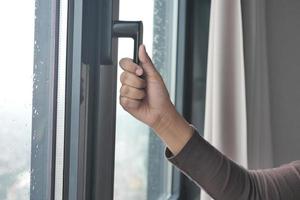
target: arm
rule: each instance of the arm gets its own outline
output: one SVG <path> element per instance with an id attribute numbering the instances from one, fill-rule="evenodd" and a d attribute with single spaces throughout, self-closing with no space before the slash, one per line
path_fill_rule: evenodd
<path id="1" fill-rule="evenodd" d="M 195 131 L 193 136 L 178 154 L 174 156 L 167 148 L 166 151 L 166 157 L 189 177 L 198 185 L 202 187 L 209 194 L 216 200 L 296 200 L 300 199 L 300 160 L 277 168 L 261 170 L 247 170 L 229 159 L 207 142 Z"/>
<path id="2" fill-rule="evenodd" d="M 256 171 L 249 171 L 238 165 L 229 159 L 217 150 L 200 136 L 194 130 L 175 109 L 171 102 L 166 88 L 161 77 L 155 68 L 147 54 L 144 46 L 140 46 L 139 54 L 141 66 L 133 63 L 131 59 L 125 58 L 120 61 L 121 67 L 125 70 L 121 76 L 122 87 L 120 93 L 120 103 L 124 109 L 138 119 L 151 127 L 167 146 L 166 155 L 169 160 L 200 186 L 204 188 L 211 196 L 217 200 L 273 200 L 277 200 L 281 199 L 288 200 L 300 199 L 300 164 L 299 162 L 273 169 Z"/>

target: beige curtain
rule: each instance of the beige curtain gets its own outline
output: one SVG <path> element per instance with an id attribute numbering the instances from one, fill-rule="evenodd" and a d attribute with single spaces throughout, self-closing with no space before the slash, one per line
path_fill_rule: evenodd
<path id="1" fill-rule="evenodd" d="M 247 150 L 247 132 L 246 109 L 245 75 L 244 70 L 243 35 L 242 27 L 241 4 L 240 0 L 212 0 L 211 9 L 208 58 L 207 79 L 206 106 L 205 121 L 205 129 L 204 134 L 206 139 L 214 145 L 218 149 L 233 160 L 245 167 L 248 167 Z M 201 200 L 206 200 L 211 199 L 206 193 L 202 191 L 201 196 Z"/>

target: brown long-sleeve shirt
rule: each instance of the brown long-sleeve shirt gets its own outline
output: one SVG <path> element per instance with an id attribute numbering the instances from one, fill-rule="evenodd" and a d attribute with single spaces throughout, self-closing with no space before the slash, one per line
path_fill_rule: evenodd
<path id="1" fill-rule="evenodd" d="M 185 174 L 199 186 L 200 186 L 212 197 L 216 200 L 300 200 L 300 161 L 295 161 L 277 168 L 260 170 L 248 170 L 237 164 L 225 156 L 205 140 L 196 132 L 195 132 L 191 138 L 179 153 L 175 156 L 173 156 L 169 149 L 166 149 L 166 157 Z"/>

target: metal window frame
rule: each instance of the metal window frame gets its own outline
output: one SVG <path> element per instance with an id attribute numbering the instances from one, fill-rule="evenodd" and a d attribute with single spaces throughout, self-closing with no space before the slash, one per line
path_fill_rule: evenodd
<path id="1" fill-rule="evenodd" d="M 67 47 L 67 58 L 66 81 L 65 115 L 65 127 L 64 150 L 63 189 L 63 199 L 77 199 L 77 180 L 79 179 L 77 176 L 77 168 L 78 158 L 76 152 L 78 152 L 78 146 L 79 128 L 77 125 L 79 122 L 79 112 L 80 92 L 81 60 L 81 50 L 82 10 L 82 0 L 70 0 L 69 3 L 68 14 Z"/>
<path id="2" fill-rule="evenodd" d="M 185 99 L 185 83 L 187 78 L 186 75 L 185 65 L 186 59 L 186 41 L 187 35 L 186 31 L 187 27 L 187 0 L 180 0 L 178 7 L 178 25 L 177 46 L 176 75 L 176 90 L 175 105 L 176 109 L 180 114 L 184 114 L 185 102 L 184 97 Z M 174 195 L 169 199 L 175 200 L 186 199 L 182 197 L 182 176 L 180 171 L 172 165 L 173 169 L 172 187 Z"/>
<path id="3" fill-rule="evenodd" d="M 101 116 L 97 116 L 104 109 L 115 107 L 115 102 L 107 102 L 99 96 L 94 99 L 93 91 L 99 94 L 100 90 L 109 93 L 112 98 L 110 99 L 115 99 L 115 90 L 109 91 L 107 85 L 103 87 L 104 83 L 110 83 L 113 88 L 115 88 L 113 81 L 108 80 L 108 77 L 115 77 L 116 70 L 111 70 L 112 66 L 99 66 L 99 61 L 96 54 L 101 51 L 99 41 L 96 34 L 99 30 L 100 18 L 105 17 L 105 12 L 97 12 L 97 3 L 113 3 L 106 0 L 97 1 L 95 0 L 69 0 L 68 44 L 66 102 L 66 123 L 64 185 L 64 199 L 113 199 L 114 154 L 114 132 L 115 110 L 110 109 L 109 113 L 111 113 L 107 119 L 112 119 L 110 128 L 104 131 L 100 120 Z M 171 183 L 164 189 L 171 188 L 171 194 L 167 190 L 162 196 L 168 199 L 179 199 L 180 193 L 180 173 L 171 166 L 171 174 L 168 174 L 164 179 L 171 179 Z M 178 30 L 185 30 L 185 23 L 186 1 L 179 1 L 179 13 Z M 176 106 L 178 110 L 182 110 L 182 97 L 183 85 L 176 85 L 176 89 L 181 90 L 176 95 Z M 183 40 L 179 38 L 185 38 L 185 31 L 179 31 L 178 39 L 179 55 L 185 55 L 180 53 L 183 51 L 185 44 Z M 177 78 L 183 81 L 184 75 L 182 72 L 183 67 L 182 58 L 179 56 L 177 60 L 178 67 Z M 114 19 L 117 19 L 118 7 L 118 0 L 114 1 Z M 82 109 L 80 106 L 81 97 L 84 105 Z M 114 41 L 115 50 L 117 41 Z M 102 106 L 98 104 L 100 99 Z M 164 160 L 162 154 L 160 160 Z M 114 56 L 118 55 L 115 51 Z M 103 68 L 102 73 L 99 69 Z M 95 135 L 97 132 L 102 134 Z M 87 127 L 93 127 L 88 130 Z M 104 17 L 100 14 L 104 13 Z M 97 120 L 90 120 L 94 118 Z"/>
<path id="4" fill-rule="evenodd" d="M 185 25 L 185 35 L 180 38 L 184 40 L 179 47 L 179 51 L 178 56 L 179 60 L 178 64 L 179 70 L 178 68 L 179 75 L 177 83 L 183 83 L 178 87 L 180 102 L 182 115 L 191 123 L 197 127 L 199 132 L 203 135 L 204 125 L 205 95 L 206 74 L 207 60 L 207 55 L 209 23 L 210 0 L 191 0 L 189 1 L 185 0 L 185 10 L 181 13 L 185 13 L 184 22 L 181 23 Z M 200 188 L 187 177 L 183 173 L 180 176 L 180 199 L 192 199 L 199 198 L 200 192 Z M 199 86 L 199 75 L 202 83 Z M 196 117 L 194 110 L 198 110 Z M 198 104 L 194 103 L 198 100 Z"/>
<path id="5" fill-rule="evenodd" d="M 117 71 L 116 63 L 117 59 L 117 40 L 113 40 L 112 51 L 113 62 L 106 65 L 101 65 L 101 43 L 102 31 L 108 18 L 114 20 L 118 20 L 118 0 L 69 0 L 68 35 L 66 98 L 66 113 L 64 175 L 63 199 L 76 200 L 113 199 L 114 164 L 115 126 L 115 122 Z"/>

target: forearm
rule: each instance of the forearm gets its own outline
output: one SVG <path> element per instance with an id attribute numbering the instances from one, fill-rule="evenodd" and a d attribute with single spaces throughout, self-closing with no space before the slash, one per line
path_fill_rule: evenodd
<path id="1" fill-rule="evenodd" d="M 237 196 L 246 199 L 245 194 L 247 197 L 247 191 L 243 194 L 245 187 L 245 183 L 249 189 L 249 177 L 245 169 L 237 165 L 228 159 L 207 142 L 200 136 L 198 134 L 192 126 L 171 106 L 159 119 L 157 124 L 152 127 L 157 134 L 164 142 L 167 146 L 167 156 L 173 163 L 205 189 L 206 191 L 217 199 L 233 199 L 237 199 Z"/>

